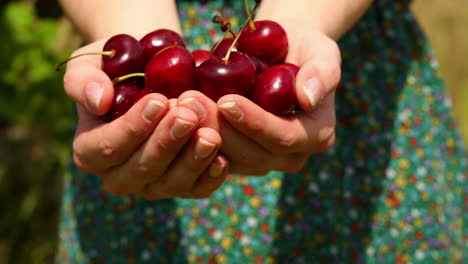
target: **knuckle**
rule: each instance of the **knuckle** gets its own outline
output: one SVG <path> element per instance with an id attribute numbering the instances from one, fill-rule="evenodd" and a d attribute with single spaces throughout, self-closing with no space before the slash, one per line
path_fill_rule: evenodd
<path id="1" fill-rule="evenodd" d="M 87 156 L 87 152 L 83 151 L 80 144 L 78 140 L 74 140 L 73 143 L 72 147 L 73 153 L 73 161 L 76 166 L 82 170 L 88 172 L 92 173 L 96 173 L 98 171 L 93 170 L 91 165 L 86 161 L 88 160 Z"/>
<path id="2" fill-rule="evenodd" d="M 147 162 L 139 161 L 134 164 L 133 169 L 135 177 L 139 178 L 141 180 L 153 179 L 151 167 Z"/>
<path id="3" fill-rule="evenodd" d="M 82 158 L 75 152 L 73 154 L 73 161 L 76 166 L 82 170 L 88 172 L 92 173 L 93 172 L 90 168 L 86 162 L 84 162 Z"/>
<path id="4" fill-rule="evenodd" d="M 113 181 L 105 181 L 103 186 L 104 190 L 113 195 L 119 196 L 128 195 L 129 193 L 129 191 L 126 185 L 125 184 Z"/>
<path id="5" fill-rule="evenodd" d="M 296 151 L 300 145 L 301 146 L 303 144 L 297 136 L 292 133 L 286 133 L 280 140 L 278 143 L 278 147 L 277 151 L 284 152 L 289 152 Z"/>
<path id="6" fill-rule="evenodd" d="M 102 158 L 109 159 L 116 155 L 116 149 L 104 136 L 97 144 L 97 152 Z"/>
<path id="7" fill-rule="evenodd" d="M 170 147 L 170 146 L 169 142 L 164 141 L 160 139 L 158 139 L 156 143 L 156 148 L 159 152 L 160 153 L 165 153 L 169 151 Z"/>
<path id="8" fill-rule="evenodd" d="M 336 141 L 336 134 L 334 130 L 325 138 L 319 140 L 318 145 L 318 152 L 325 152 L 332 148 L 334 145 Z"/>
<path id="9" fill-rule="evenodd" d="M 142 138 L 146 136 L 146 130 L 144 127 L 140 127 L 136 124 L 135 124 L 134 120 L 130 120 L 126 119 L 125 121 L 124 132 L 128 137 L 133 138 Z"/>

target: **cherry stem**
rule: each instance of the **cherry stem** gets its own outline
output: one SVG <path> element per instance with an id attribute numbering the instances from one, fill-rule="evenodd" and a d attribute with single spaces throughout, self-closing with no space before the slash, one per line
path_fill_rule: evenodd
<path id="1" fill-rule="evenodd" d="M 246 22 L 244 23 L 236 37 L 231 45 L 228 50 L 224 59 L 225 62 L 228 62 L 233 49 L 237 43 L 239 39 L 246 27 L 248 25 L 252 18 L 252 15 L 254 15 L 261 1 L 256 1 L 256 3 L 253 9 L 249 15 Z"/>
<path id="2" fill-rule="evenodd" d="M 133 73 L 129 74 L 114 78 L 112 81 L 113 84 L 115 84 L 122 81 L 126 80 L 133 77 L 145 77 L 145 74 L 143 73 Z"/>
<path id="3" fill-rule="evenodd" d="M 230 32 L 228 31 L 226 31 L 221 39 L 221 40 L 218 41 L 212 49 L 210 54 L 210 58 L 212 55 L 216 50 L 219 46 L 221 44 L 222 40 L 224 40 Z"/>
<path id="4" fill-rule="evenodd" d="M 244 0 L 244 3 L 245 9 L 248 19 L 251 30 L 256 30 L 256 28 L 252 18 L 253 17 L 251 12 L 250 9 L 249 4 L 249 0 Z"/>
<path id="5" fill-rule="evenodd" d="M 236 38 L 236 35 L 231 29 L 230 27 L 228 31 L 229 31 L 230 34 L 231 32 L 232 37 Z"/>
<path id="6" fill-rule="evenodd" d="M 109 56 L 113 56 L 115 55 L 115 51 L 113 50 L 110 51 L 94 52 L 80 54 L 69 58 L 62 62 L 58 64 L 57 64 L 55 68 L 58 73 L 61 69 L 61 66 L 69 61 L 78 57 L 84 56 L 87 55 L 98 55 Z"/>
<path id="7" fill-rule="evenodd" d="M 222 19 L 219 15 L 216 15 L 212 18 L 212 22 L 215 23 L 220 24 L 221 30 L 224 32 L 229 31 L 234 38 L 236 37 L 236 34 L 232 31 L 231 26 L 231 24 L 224 19 Z M 223 38 L 224 39 L 226 36 L 223 37 Z"/>

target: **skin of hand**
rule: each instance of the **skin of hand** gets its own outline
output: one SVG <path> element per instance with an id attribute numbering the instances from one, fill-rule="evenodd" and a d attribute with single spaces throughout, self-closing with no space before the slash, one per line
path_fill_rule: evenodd
<path id="1" fill-rule="evenodd" d="M 148 199 L 161 199 L 174 197 L 191 198 L 205 198 L 222 185 L 227 174 L 228 160 L 217 152 L 222 144 L 220 134 L 212 128 L 199 126 L 199 118 L 192 110 L 182 107 L 176 107 L 176 100 L 169 100 L 161 94 L 152 93 L 147 95 L 139 101 L 123 116 L 109 123 L 103 122 L 100 116 L 106 113 L 112 104 L 113 92 L 112 82 L 101 69 L 101 56 L 83 56 L 69 62 L 64 78 L 64 87 L 68 96 L 77 103 L 78 125 L 73 143 L 73 154 L 76 165 L 85 171 L 99 175 L 102 179 L 106 190 L 115 195 L 137 194 Z M 102 49 L 105 41 L 101 40 L 88 45 L 76 51 L 73 55 Z"/>
<path id="2" fill-rule="evenodd" d="M 298 10 L 279 8 L 285 1 L 265 0 L 259 13 L 284 25 L 290 38 L 290 53 L 287 60 L 302 67 L 297 79 L 297 90 L 300 106 L 306 111 L 287 118 L 276 117 L 264 111 L 245 98 L 233 95 L 224 97 L 216 104 L 197 92 L 188 92 L 177 100 L 168 100 L 161 95 L 151 94 L 144 98 L 119 120 L 106 124 L 102 123 L 97 116 L 105 113 L 110 106 L 113 94 L 112 86 L 109 79 L 100 69 L 100 60 L 83 57 L 70 63 L 64 80 L 66 93 L 78 104 L 79 124 L 73 145 L 75 162 L 84 170 L 102 175 L 107 189 L 114 194 L 138 193 L 150 199 L 157 199 L 176 196 L 183 197 L 205 197 L 221 185 L 227 172 L 228 160 L 220 155 L 216 155 L 212 163 L 196 161 L 199 168 L 190 167 L 192 172 L 203 171 L 201 175 L 189 177 L 198 191 L 179 190 L 174 193 L 174 185 L 168 184 L 169 177 L 154 176 L 142 160 L 146 156 L 154 155 L 150 146 L 155 144 L 166 151 L 167 145 L 171 138 L 169 126 L 179 119 L 205 129 L 195 128 L 184 139 L 187 147 L 179 146 L 179 153 L 195 153 L 201 136 L 229 155 L 234 165 L 230 171 L 248 174 L 263 174 L 272 169 L 294 171 L 300 168 L 310 152 L 327 150 L 334 142 L 334 120 L 333 90 L 339 80 L 339 66 L 335 67 L 339 52 L 334 41 L 319 32 L 325 32 L 335 40 L 344 30 L 342 25 L 351 25 L 350 16 L 353 20 L 368 0 L 340 0 L 340 4 L 319 1 L 293 0 Z M 139 37 L 155 28 L 168 28 L 180 32 L 174 1 L 170 0 L 153 1 L 146 0 L 134 8 L 128 8 L 127 1 L 117 0 L 89 1 L 61 0 L 62 5 L 82 33 L 91 41 L 120 33 L 128 33 Z M 317 19 L 316 23 L 309 23 L 311 31 L 303 38 L 293 27 L 309 28 L 303 24 L 294 23 L 288 16 L 300 17 L 303 10 L 308 10 L 305 16 Z M 100 50 L 104 41 L 89 45 L 76 53 Z M 172 165 L 167 165 L 166 171 L 178 171 L 173 164 L 185 159 L 174 157 L 176 150 L 172 148 L 173 160 Z M 342 19 L 340 23 L 317 23 L 331 17 Z M 142 186 L 134 186 L 135 178 L 143 178 L 147 183 Z M 143 117 L 143 112 L 153 113 L 152 122 Z M 167 127 L 166 132 L 155 136 L 158 127 Z M 321 87 L 321 89 L 309 89 L 305 93 L 301 87 L 306 87 L 305 82 L 310 87 Z M 310 52 L 308 44 L 325 53 Z M 156 3 L 168 8 L 146 8 Z M 207 173 L 221 175 L 215 179 L 206 177 Z M 320 64 L 326 60 L 327 54 L 331 59 L 327 64 Z M 292 131 L 284 136 L 278 131 Z M 211 164 L 203 170 L 201 163 Z M 222 144 L 217 130 L 225 140 Z M 164 10 L 160 15 L 154 15 L 158 10 Z M 151 111 L 142 110 L 148 105 Z M 329 15 L 340 12 L 345 15 Z M 339 25 L 332 28 L 323 25 Z M 137 152 L 140 159 L 133 158 Z M 337 12 L 323 12 L 328 10 L 332 9 Z M 332 44 L 325 48 L 327 41 Z M 274 10 L 282 10 L 275 15 Z M 304 7 L 309 4 L 318 6 Z M 310 11 L 317 11 L 315 16 Z M 131 191 L 127 186 L 133 186 Z"/>
<path id="3" fill-rule="evenodd" d="M 339 49 L 335 41 L 319 31 L 315 30 L 303 30 L 304 24 L 293 21 L 283 21 L 282 25 L 287 32 L 289 41 L 289 52 L 286 61 L 301 66 L 296 79 L 296 90 L 299 104 L 303 111 L 298 111 L 291 116 L 283 117 L 277 116 L 267 112 L 246 98 L 238 95 L 227 95 L 223 97 L 216 103 L 197 91 L 189 91 L 181 95 L 178 99 L 178 106 L 191 109 L 199 116 L 201 125 L 213 128 L 219 132 L 223 140 L 221 150 L 229 159 L 231 173 L 236 173 L 252 175 L 263 175 L 272 170 L 281 171 L 292 173 L 300 170 L 311 154 L 325 151 L 333 146 L 335 139 L 335 119 L 334 92 L 340 80 L 341 72 L 341 58 Z"/>
<path id="4" fill-rule="evenodd" d="M 335 90 L 341 78 L 341 57 L 339 48 L 336 42 L 365 12 L 373 0 L 338 0 L 334 1 L 320 0 L 313 1 L 307 0 L 263 0 L 256 17 L 257 20 L 272 20 L 278 22 L 287 32 L 289 43 L 289 50 L 286 61 L 301 66 L 296 79 L 296 92 L 301 110 L 288 117 L 280 117 L 270 114 L 242 96 L 232 95 L 223 96 L 216 104 L 200 93 L 188 92 L 179 97 L 178 105 L 188 107 L 199 115 L 201 124 L 219 130 L 223 140 L 221 150 L 229 158 L 230 172 L 253 175 L 263 175 L 272 170 L 295 172 L 301 169 L 311 154 L 325 151 L 333 146 L 335 139 L 335 109 L 334 102 Z"/>

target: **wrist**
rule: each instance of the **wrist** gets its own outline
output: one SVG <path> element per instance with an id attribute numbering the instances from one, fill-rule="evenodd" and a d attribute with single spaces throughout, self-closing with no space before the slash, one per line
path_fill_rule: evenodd
<path id="1" fill-rule="evenodd" d="M 157 29 L 166 28 L 181 33 L 181 28 L 179 22 L 177 8 L 174 0 L 141 0 L 136 3 L 130 3 L 124 0 L 82 0 L 78 1 L 74 0 L 60 0 L 62 7 L 69 18 L 87 41 L 92 42 L 101 39 L 107 39 L 114 35 L 123 33 L 131 35 L 139 39 L 148 33 Z"/>
<path id="2" fill-rule="evenodd" d="M 308 0 L 291 0 L 286 3 L 284 0 L 263 0 L 261 5 L 257 13 L 256 19 L 261 20 L 273 20 L 281 24 L 288 23 L 292 21 L 299 26 L 301 30 L 315 30 L 321 32 L 337 42 L 353 25 L 354 25 L 365 12 L 372 2 L 372 0 L 341 0 L 337 1 L 319 0 L 314 1 Z"/>

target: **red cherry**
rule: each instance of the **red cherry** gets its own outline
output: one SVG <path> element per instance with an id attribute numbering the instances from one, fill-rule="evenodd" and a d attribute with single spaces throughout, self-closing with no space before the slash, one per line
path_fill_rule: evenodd
<path id="1" fill-rule="evenodd" d="M 136 72 L 140 72 L 144 70 L 146 62 L 146 59 L 143 48 L 137 40 L 130 36 L 125 34 L 120 34 L 112 37 L 106 41 L 102 52 L 92 52 L 80 54 L 69 58 L 66 60 L 56 65 L 56 71 L 60 71 L 61 66 L 69 61 L 81 56 L 94 55 L 102 55 L 102 70 L 112 79 L 121 76 Z"/>
<path id="2" fill-rule="evenodd" d="M 197 67 L 202 63 L 209 58 L 211 54 L 209 51 L 200 49 L 196 49 L 198 50 L 193 50 L 191 53 L 195 60 L 195 63 Z"/>
<path id="3" fill-rule="evenodd" d="M 300 69 L 300 67 L 296 65 L 291 63 L 285 63 L 287 62 L 280 64 L 277 65 L 285 66 L 289 68 L 289 69 L 293 71 L 294 75 L 296 76 Z"/>
<path id="4" fill-rule="evenodd" d="M 296 105 L 295 80 L 295 74 L 288 66 L 280 65 L 276 65 L 269 68 L 258 77 L 252 96 L 252 100 L 257 104 L 267 111 L 277 115 L 287 115 L 293 110 Z"/>
<path id="5" fill-rule="evenodd" d="M 140 72 L 144 70 L 146 61 L 143 48 L 135 38 L 125 34 L 120 34 L 112 37 L 106 42 L 103 48 L 103 51 L 112 51 L 114 55 L 106 56 L 102 56 L 102 70 L 112 79 L 116 77 L 135 72 Z"/>
<path id="6" fill-rule="evenodd" d="M 265 71 L 268 67 L 268 65 L 264 62 L 257 58 L 252 56 L 250 56 L 248 57 L 252 60 L 256 67 L 256 72 L 257 76 L 258 76 Z"/>
<path id="7" fill-rule="evenodd" d="M 145 88 L 143 89 L 139 92 L 135 98 L 135 102 L 133 103 L 136 103 L 142 98 L 148 94 L 152 93 L 152 91 L 148 89 Z"/>
<path id="8" fill-rule="evenodd" d="M 176 98 L 185 91 L 194 89 L 195 83 L 195 60 L 188 50 L 180 46 L 172 46 L 158 52 L 148 63 L 145 70 L 145 84 L 146 88 L 154 92 L 160 93 L 169 98 Z"/>
<path id="9" fill-rule="evenodd" d="M 254 21 L 255 28 L 247 27 L 244 29 L 237 45 L 237 50 L 252 56 L 254 56 L 270 65 L 277 64 L 283 62 L 287 55 L 288 51 L 288 40 L 287 35 L 283 27 L 274 21 L 266 20 Z"/>
<path id="10" fill-rule="evenodd" d="M 251 59 L 247 55 L 237 52 L 232 52 L 227 62 L 223 59 L 216 57 L 211 57 L 200 65 L 196 70 L 198 89 L 214 101 L 227 94 L 239 94 L 247 97 L 250 95 L 254 85 L 256 76 L 255 66 Z"/>
<path id="11" fill-rule="evenodd" d="M 178 46 L 185 47 L 185 43 L 181 35 L 171 30 L 165 29 L 159 29 L 149 33 L 142 38 L 140 42 L 145 51 L 147 58 L 150 59 L 157 53 L 163 49 L 170 46 Z"/>
<path id="12" fill-rule="evenodd" d="M 114 85 L 114 98 L 113 103 L 111 107 L 107 113 L 107 115 L 110 120 L 114 120 L 125 114 L 131 107 L 134 104 L 136 96 L 140 93 L 141 88 L 133 82 L 121 82 Z"/>
<path id="13" fill-rule="evenodd" d="M 214 45 L 211 51 L 213 55 L 219 57 L 219 58 L 223 58 L 226 54 L 230 48 L 233 42 L 234 42 L 234 38 L 225 38 L 221 40 Z M 233 51 L 236 51 L 236 49 L 234 46 Z"/>

